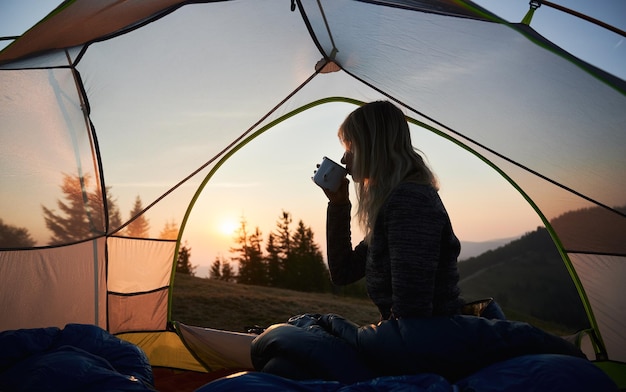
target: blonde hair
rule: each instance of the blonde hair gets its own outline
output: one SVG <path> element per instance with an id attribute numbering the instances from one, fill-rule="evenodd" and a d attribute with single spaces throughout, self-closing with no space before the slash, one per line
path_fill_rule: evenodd
<path id="1" fill-rule="evenodd" d="M 376 101 L 364 105 L 350 113 L 339 128 L 338 136 L 345 148 L 353 154 L 352 163 L 352 176 L 354 180 L 358 205 L 356 215 L 365 234 L 365 240 L 369 243 L 377 215 L 386 198 L 400 182 L 409 181 L 430 185 L 438 190 L 437 179 L 420 154 L 412 145 L 408 124 L 403 113 L 398 107 L 387 101 Z"/>

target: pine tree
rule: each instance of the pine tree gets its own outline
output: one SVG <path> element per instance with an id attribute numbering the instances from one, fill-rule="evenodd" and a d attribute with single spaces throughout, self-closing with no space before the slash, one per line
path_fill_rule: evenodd
<path id="1" fill-rule="evenodd" d="M 272 234 L 274 235 L 273 241 L 275 244 L 275 252 L 271 255 L 276 258 L 277 267 L 272 267 L 277 273 L 274 283 L 278 287 L 288 288 L 293 287 L 290 276 L 291 272 L 290 263 L 291 265 L 291 240 L 290 225 L 292 222 L 291 214 L 283 210 L 279 219 L 276 223 L 276 232 Z"/>
<path id="2" fill-rule="evenodd" d="M 35 241 L 27 229 L 10 225 L 4 223 L 0 217 L 0 248 L 26 248 L 31 247 L 35 245 Z"/>
<path id="3" fill-rule="evenodd" d="M 267 267 L 263 253 L 261 244 L 262 242 L 262 234 L 257 226 L 254 233 L 249 237 L 250 247 L 250 253 L 251 261 L 250 265 L 252 278 L 251 280 L 251 284 L 268 286 Z"/>
<path id="4" fill-rule="evenodd" d="M 209 278 L 212 279 L 221 280 L 222 278 L 222 262 L 220 256 L 216 256 L 215 260 L 214 261 L 211 266 L 209 273 Z"/>
<path id="5" fill-rule="evenodd" d="M 122 225 L 122 220 L 120 210 L 117 204 L 117 201 L 112 198 L 111 189 L 110 187 L 107 187 L 107 208 L 109 212 L 108 214 L 109 224 L 109 232 L 115 231 L 117 229 Z"/>
<path id="6" fill-rule="evenodd" d="M 159 237 L 161 239 L 168 239 L 175 240 L 177 239 L 179 230 L 178 226 L 174 220 L 170 221 L 167 221 L 162 231 L 160 232 Z"/>
<path id="7" fill-rule="evenodd" d="M 253 233 L 248 235 L 246 219 L 242 218 L 237 234 L 236 242 L 238 246 L 231 248 L 231 253 L 235 254 L 232 258 L 233 261 L 238 262 L 239 266 L 238 283 L 248 284 L 263 285 L 267 285 L 267 272 L 261 247 L 262 238 L 258 226 Z"/>
<path id="8" fill-rule="evenodd" d="M 290 213 L 282 210 L 282 214 L 280 218 L 277 222 L 277 231 L 276 235 L 278 242 L 278 248 L 279 254 L 282 260 L 286 260 L 290 254 L 291 248 L 291 242 L 290 225 L 292 222 L 292 218 Z"/>
<path id="9" fill-rule="evenodd" d="M 329 274 L 324 262 L 322 254 L 314 240 L 314 235 L 312 229 L 304 225 L 301 219 L 292 237 L 292 255 L 293 262 L 290 277 L 293 288 L 303 291 L 324 291 L 330 288 Z"/>
<path id="10" fill-rule="evenodd" d="M 126 236 L 134 238 L 146 238 L 150 237 L 150 224 L 148 220 L 145 215 L 140 213 L 143 211 L 143 206 L 141 202 L 141 199 L 138 194 L 135 199 L 135 203 L 132 210 L 130 210 L 130 214 L 129 219 L 136 218 L 125 227 L 124 233 Z"/>
<path id="11" fill-rule="evenodd" d="M 125 230 L 125 234 L 129 237 L 138 238 L 148 238 L 150 228 L 148 220 L 144 214 L 139 215 L 143 210 L 142 202 L 139 195 L 137 195 L 133 208 L 130 212 L 130 220 L 137 216 L 132 222 L 128 224 Z"/>
<path id="12" fill-rule="evenodd" d="M 242 217 L 240 221 L 240 227 L 237 229 L 235 241 L 235 246 L 230 248 L 231 260 L 239 265 L 239 274 L 237 279 L 238 283 L 246 283 L 249 279 L 249 270 L 248 266 L 250 257 L 249 256 L 249 248 L 247 228 L 247 221 Z"/>
<path id="13" fill-rule="evenodd" d="M 296 231 L 292 234 L 289 227 L 292 222 L 291 214 L 283 211 L 281 217 L 276 223 L 276 231 L 269 233 L 265 256 L 261 249 L 261 233 L 257 227 L 253 233 L 249 234 L 246 220 L 242 218 L 235 240 L 236 246 L 231 247 L 231 261 L 238 263 L 239 273 L 236 279 L 238 283 L 272 286 L 304 291 L 329 291 L 331 287 L 329 273 L 318 245 L 315 243 L 313 231 L 300 220 Z M 212 269 L 212 276 L 220 276 L 217 272 L 221 269 L 221 276 L 225 277 L 227 265 L 221 260 L 216 259 Z"/>
<path id="14" fill-rule="evenodd" d="M 190 261 L 191 257 L 191 249 L 188 245 L 186 240 L 185 243 L 179 250 L 176 268 L 176 272 L 187 274 L 191 276 L 195 276 L 195 272 L 196 266 L 193 266 Z"/>
<path id="15" fill-rule="evenodd" d="M 42 205 L 46 226 L 52 233 L 50 241 L 51 245 L 74 242 L 105 234 L 107 227 L 105 223 L 105 207 L 102 189 L 98 184 L 92 184 L 92 179 L 88 173 L 82 177 L 64 174 L 61 188 L 65 201 L 57 200 L 58 213 Z M 106 205 L 108 209 L 109 229 L 115 229 L 121 225 L 121 217 L 116 203 L 111 195 L 110 188 L 107 189 Z"/>
<path id="16" fill-rule="evenodd" d="M 266 254 L 265 258 L 266 260 L 267 270 L 268 286 L 279 287 L 281 283 L 282 274 L 281 261 L 279 250 L 275 242 L 276 237 L 274 233 L 269 233 L 266 248 Z"/>
<path id="17" fill-rule="evenodd" d="M 233 282 L 237 280 L 237 276 L 229 261 L 225 260 L 223 260 L 221 272 L 221 280 L 228 282 Z"/>
<path id="18" fill-rule="evenodd" d="M 220 280 L 228 282 L 232 282 L 236 280 L 236 276 L 234 271 L 229 261 L 220 256 L 216 256 L 216 257 L 210 269 L 210 278 L 213 279 Z"/>

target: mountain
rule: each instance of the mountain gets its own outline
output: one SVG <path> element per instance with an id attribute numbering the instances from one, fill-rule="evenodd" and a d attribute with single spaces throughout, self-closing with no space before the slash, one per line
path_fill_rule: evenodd
<path id="1" fill-rule="evenodd" d="M 463 297 L 467 302 L 492 296 L 503 308 L 509 318 L 536 323 L 535 321 L 552 325 L 552 328 L 563 334 L 570 334 L 589 325 L 577 290 L 553 241 L 546 228 L 539 228 L 505 245 L 468 259 L 458 264 L 461 279 L 459 283 Z"/>
<path id="2" fill-rule="evenodd" d="M 488 241 L 478 242 L 465 241 L 461 241 L 461 252 L 458 259 L 461 261 L 467 260 L 467 259 L 478 256 L 490 250 L 496 249 L 509 243 L 519 238 L 520 237 L 509 237 L 511 238 L 497 239 Z"/>
<path id="3" fill-rule="evenodd" d="M 461 279 L 459 283 L 465 300 L 470 301 L 493 296 L 510 318 L 546 322 L 565 333 L 571 333 L 588 327 L 588 321 L 577 289 L 553 240 L 545 228 L 538 229 L 498 247 L 496 243 L 485 243 L 492 248 L 476 256 L 471 256 L 472 252 L 478 252 L 483 244 L 463 243 L 469 255 L 466 259 L 462 252 L 458 266 Z M 571 250 L 626 253 L 626 243 L 624 235 L 626 231 L 625 207 L 615 207 L 613 211 L 599 207 L 593 207 L 567 212 L 551 220 L 551 225 L 559 234 L 559 239 L 565 248 Z"/>
<path id="4" fill-rule="evenodd" d="M 569 250 L 588 251 L 603 253 L 622 254 L 626 254 L 626 206 L 612 208 L 614 211 L 601 207 L 588 208 L 567 212 L 551 220 L 552 227 L 559 233 L 559 237 L 564 247 Z"/>

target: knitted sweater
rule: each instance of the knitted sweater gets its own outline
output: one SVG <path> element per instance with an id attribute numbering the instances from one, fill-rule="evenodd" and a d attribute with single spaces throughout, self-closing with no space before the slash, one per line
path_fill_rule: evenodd
<path id="1" fill-rule="evenodd" d="M 433 187 L 410 182 L 405 182 L 398 185 L 390 194 L 379 212 L 369 246 L 363 241 L 353 249 L 350 230 L 351 212 L 351 203 L 339 205 L 329 204 L 327 210 L 327 247 L 329 268 L 333 284 L 344 285 L 354 282 L 365 276 L 368 295 L 380 311 L 382 319 L 405 317 L 425 317 L 458 314 L 462 304 L 458 282 L 457 258 L 460 252 L 460 243 L 453 231 L 449 217 L 437 192 Z"/>

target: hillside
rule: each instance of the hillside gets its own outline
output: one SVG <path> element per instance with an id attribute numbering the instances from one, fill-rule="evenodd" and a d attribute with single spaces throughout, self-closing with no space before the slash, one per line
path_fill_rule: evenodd
<path id="1" fill-rule="evenodd" d="M 476 257 L 490 250 L 496 249 L 509 243 L 514 240 L 520 237 L 512 237 L 510 238 L 498 239 L 494 240 L 477 242 L 467 241 L 461 241 L 461 252 L 459 256 L 459 261 L 463 261 L 473 257 Z"/>
<path id="2" fill-rule="evenodd" d="M 540 228 L 506 245 L 459 263 L 461 278 L 460 284 L 464 297 L 469 300 L 492 296 L 504 307 L 508 317 L 524 319 L 531 318 L 537 322 L 547 322 L 567 332 L 574 332 L 589 325 L 578 293 L 559 253 L 549 234 L 545 228 Z M 551 220 L 551 225 L 559 234 L 559 239 L 566 249 L 573 250 L 607 252 L 626 252 L 626 242 L 623 237 L 626 230 L 626 218 L 601 207 L 593 207 L 567 212 Z M 626 215 L 626 207 L 615 207 L 615 211 Z"/>
<path id="3" fill-rule="evenodd" d="M 585 326 L 587 321 L 574 286 L 546 229 L 541 228 L 497 249 L 459 263 L 462 294 L 467 301 L 487 297 L 495 297 L 504 309 L 509 318 L 526 321 L 557 333 L 569 334 Z M 177 274 L 173 289 L 172 319 L 192 325 L 242 332 L 248 327 L 258 325 L 264 327 L 276 323 L 284 322 L 292 316 L 304 313 L 337 313 L 358 324 L 367 324 L 378 321 L 378 311 L 368 298 L 362 293 L 360 298 L 334 295 L 329 293 L 307 293 L 289 290 L 232 283 Z"/>
<path id="4" fill-rule="evenodd" d="M 459 263 L 460 283 L 463 297 L 468 300 L 490 297 L 494 297 L 504 309 L 506 314 L 511 318 L 540 320 L 550 324 L 566 333 L 571 333 L 587 326 L 586 316 L 576 289 L 556 247 L 545 228 L 540 228 L 504 246 Z"/>
<path id="5" fill-rule="evenodd" d="M 378 321 L 379 313 L 369 299 L 337 296 L 327 293 L 307 293 L 275 288 L 244 285 L 210 279 L 204 279 L 177 273 L 174 284 L 172 309 L 172 319 L 188 324 L 226 330 L 243 332 L 247 327 L 257 325 L 265 327 L 275 323 L 285 322 L 292 316 L 305 313 L 333 313 L 338 314 L 358 324 L 367 324 Z"/>
<path id="6" fill-rule="evenodd" d="M 626 213 L 626 206 L 613 208 L 618 212 L 624 215 L 622 216 L 603 208 L 596 207 L 567 212 L 550 221 L 552 225 L 560 234 L 560 239 L 566 249 L 576 250 L 593 251 L 603 253 L 611 253 L 626 254 Z M 585 222 L 581 226 L 580 222 Z"/>

